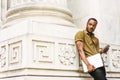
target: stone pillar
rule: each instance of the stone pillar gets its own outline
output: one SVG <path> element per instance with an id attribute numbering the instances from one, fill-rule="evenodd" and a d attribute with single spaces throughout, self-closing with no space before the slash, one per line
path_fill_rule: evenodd
<path id="1" fill-rule="evenodd" d="M 1 31 L 0 32 L 0 80 L 52 80 L 57 80 L 55 79 L 62 80 L 79 80 L 79 73 L 78 71 L 79 67 L 78 60 L 78 56 L 76 53 L 75 47 L 73 39 L 74 39 L 74 34 L 78 30 L 74 29 L 74 25 L 71 12 L 67 7 L 67 3 L 66 0 L 8 0 L 6 16 L 6 22 L 2 27 Z M 87 79 L 89 78 L 88 76 Z"/>
<path id="2" fill-rule="evenodd" d="M 7 19 L 6 23 L 7 21 L 7 23 L 12 21 L 15 20 L 24 19 L 32 17 L 33 19 L 33 17 L 40 20 L 41 22 L 50 23 L 60 24 L 61 25 L 74 26 L 73 23 L 71 12 L 67 9 L 67 4 L 66 0 L 50 0 L 52 1 L 46 0 L 10 0 L 8 3 L 8 11 L 6 15 Z M 54 20 L 50 20 L 52 19 L 54 18 Z"/>

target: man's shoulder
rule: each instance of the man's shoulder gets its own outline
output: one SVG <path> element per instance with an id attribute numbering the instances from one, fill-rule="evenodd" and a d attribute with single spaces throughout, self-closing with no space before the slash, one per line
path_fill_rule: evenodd
<path id="1" fill-rule="evenodd" d="M 80 34 L 84 32 L 86 30 L 81 30 L 76 33 L 79 34 Z"/>

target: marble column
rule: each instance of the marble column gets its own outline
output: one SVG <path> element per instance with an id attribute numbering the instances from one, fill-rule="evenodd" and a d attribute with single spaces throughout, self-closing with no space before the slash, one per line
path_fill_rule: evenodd
<path id="1" fill-rule="evenodd" d="M 40 22 L 53 23 L 63 25 L 74 26 L 73 23 L 72 15 L 70 11 L 68 10 L 67 5 L 67 0 L 61 0 L 63 1 L 59 0 L 10 0 L 8 3 L 8 11 L 6 15 L 7 19 L 6 23 L 10 22 L 14 20 L 24 19 L 32 17 L 37 18 L 35 19 L 40 18 L 38 19 L 42 21 Z M 49 19 L 54 19 L 52 18 L 56 19 L 55 18 L 59 20 L 51 20 Z M 47 21 L 46 19 L 47 17 Z"/>

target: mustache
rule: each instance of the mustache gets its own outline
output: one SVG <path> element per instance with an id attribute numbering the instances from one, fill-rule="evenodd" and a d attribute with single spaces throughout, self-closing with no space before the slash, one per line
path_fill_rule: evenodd
<path id="1" fill-rule="evenodd" d="M 86 29 L 89 33 L 89 30 L 92 31 L 96 30 L 93 28 L 86 28 Z"/>
<path id="2" fill-rule="evenodd" d="M 94 30 L 94 28 L 89 28 L 92 30 Z"/>

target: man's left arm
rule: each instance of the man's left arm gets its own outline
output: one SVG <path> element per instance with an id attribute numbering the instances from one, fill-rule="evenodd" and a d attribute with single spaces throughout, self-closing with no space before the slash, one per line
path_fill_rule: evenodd
<path id="1" fill-rule="evenodd" d="M 104 48 L 100 49 L 99 53 L 100 51 L 101 55 L 102 53 L 106 53 L 109 49 L 110 45 L 106 45 Z"/>

